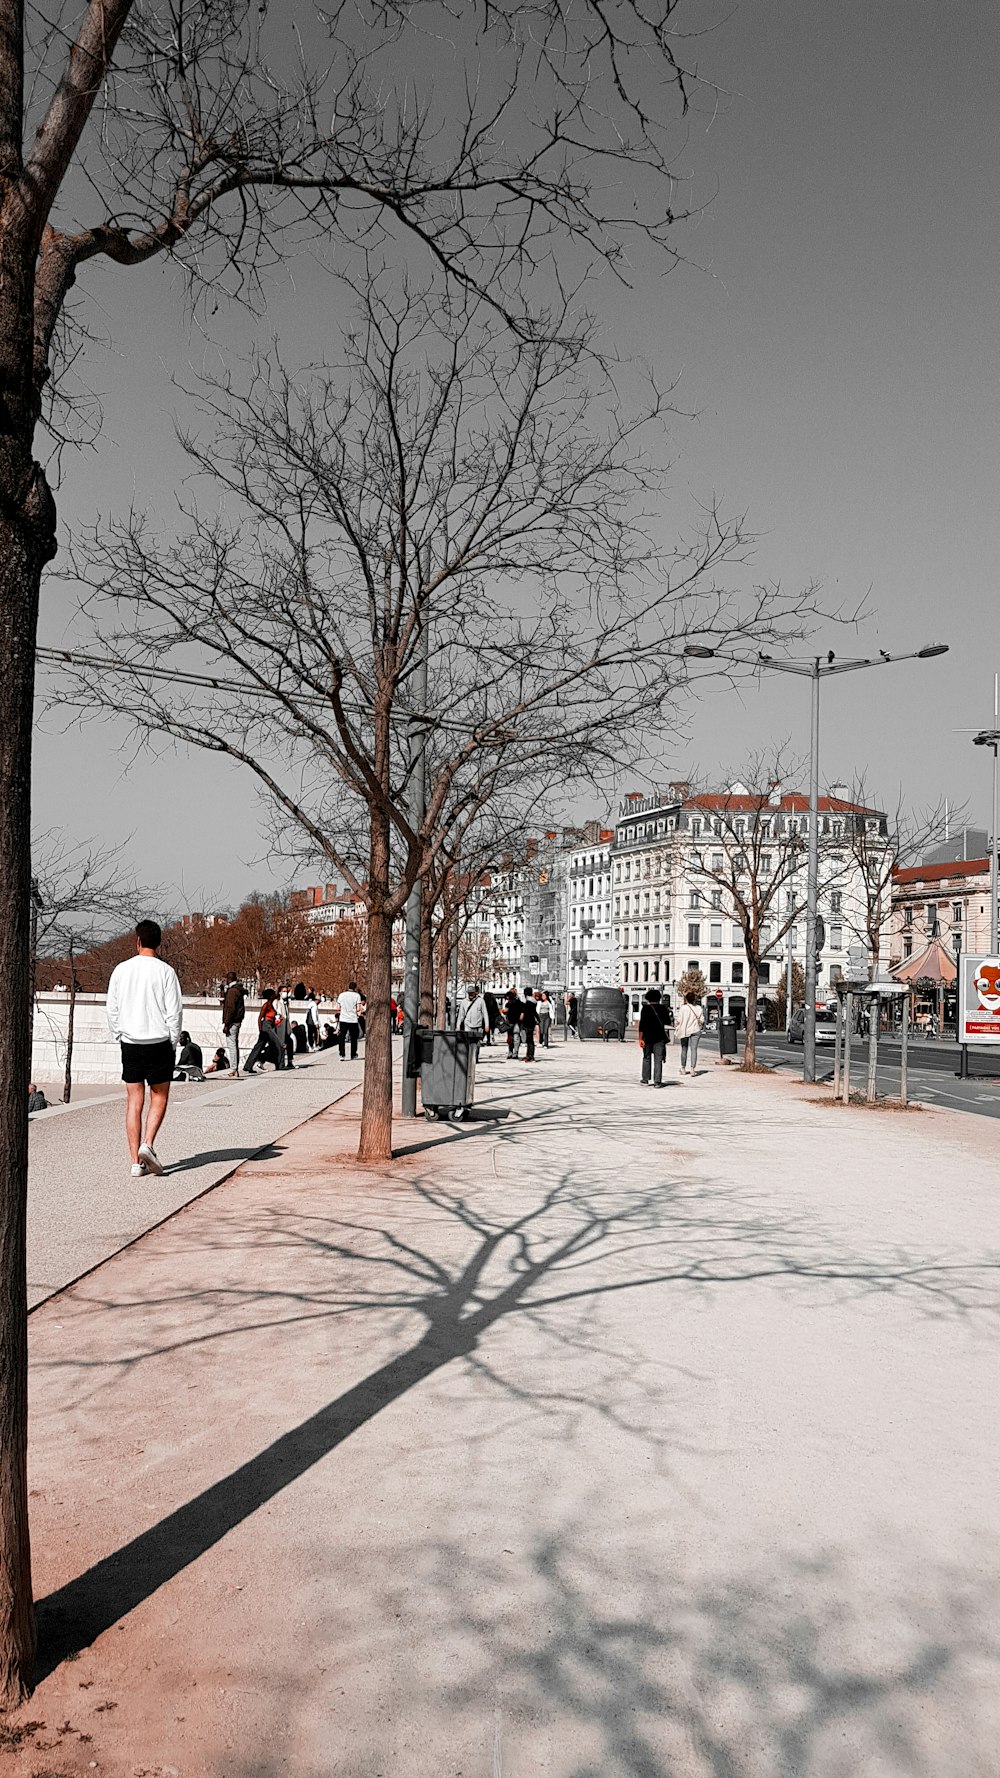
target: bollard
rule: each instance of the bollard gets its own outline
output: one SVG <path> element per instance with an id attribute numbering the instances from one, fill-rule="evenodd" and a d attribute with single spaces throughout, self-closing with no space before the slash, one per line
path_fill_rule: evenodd
<path id="1" fill-rule="evenodd" d="M 843 1001 L 838 996 L 835 1032 L 834 1065 L 834 1074 L 833 1083 L 835 1100 L 840 1096 L 842 1059 Z"/>
<path id="2" fill-rule="evenodd" d="M 880 1010 L 880 1000 L 877 994 L 868 996 L 869 1020 L 868 1067 L 866 1099 L 871 1104 L 877 1096 L 877 1071 Z"/>
<path id="3" fill-rule="evenodd" d="M 908 996 L 903 1000 L 902 1013 L 901 1040 L 901 1082 L 900 1097 L 902 1105 L 906 1105 L 908 1101 L 908 1038 L 909 1016 Z"/>
<path id="4" fill-rule="evenodd" d="M 850 1102 L 850 1084 L 852 1041 L 852 1024 L 854 995 L 849 991 L 845 997 L 844 1067 L 843 1086 L 843 1103 L 848 1106 Z"/>

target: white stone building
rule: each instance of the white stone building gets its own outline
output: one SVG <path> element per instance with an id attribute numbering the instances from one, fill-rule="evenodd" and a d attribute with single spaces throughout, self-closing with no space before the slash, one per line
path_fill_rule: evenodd
<path id="1" fill-rule="evenodd" d="M 628 989 L 634 1015 L 648 986 L 659 985 L 672 1003 L 675 983 L 690 968 L 700 969 L 721 1011 L 745 1010 L 747 965 L 743 935 L 724 888 L 705 880 L 704 869 L 723 870 L 726 825 L 739 822 L 739 805 L 746 799 L 746 819 L 774 825 L 776 857 L 791 835 L 801 839 L 801 867 L 782 889 L 771 925 L 774 953 L 759 966 L 760 999 L 772 997 L 785 971 L 789 946 L 794 960 L 804 967 L 806 931 L 805 912 L 785 936 L 777 937 L 791 907 L 805 907 L 809 801 L 799 793 L 774 792 L 765 809 L 739 785 L 720 793 L 690 793 L 687 785 L 675 784 L 659 795 L 626 797 L 620 806 L 612 849 L 612 943 L 617 945 L 620 984 Z M 849 949 L 861 942 L 864 929 L 863 885 L 848 842 L 849 824 L 860 819 L 874 824 L 873 832 L 885 834 L 885 816 L 836 797 L 820 797 L 820 910 L 825 926 L 825 944 L 819 963 L 817 995 L 822 1002 L 845 971 Z M 765 849 L 760 862 L 766 872 L 769 857 Z"/>
<path id="2" fill-rule="evenodd" d="M 564 943 L 565 985 L 578 992 L 585 986 L 614 985 L 618 982 L 618 954 L 612 926 L 612 845 L 614 829 L 602 828 L 584 844 L 573 847 L 566 856 L 566 926 Z"/>

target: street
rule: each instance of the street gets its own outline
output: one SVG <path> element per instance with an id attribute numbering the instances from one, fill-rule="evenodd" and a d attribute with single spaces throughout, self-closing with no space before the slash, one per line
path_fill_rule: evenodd
<path id="1" fill-rule="evenodd" d="M 532 1066 L 484 1052 L 472 1122 L 400 1124 L 392 1167 L 356 1167 L 358 1093 L 350 1094 L 32 1315 L 32 1479 L 42 1678 L 10 1762 L 12 1778 L 176 1773 L 181 1778 L 515 1778 L 994 1778 L 1000 1722 L 1000 1497 L 996 1488 L 995 1337 L 1000 1301 L 1000 1158 L 986 1125 L 947 1113 L 846 1110 L 781 1074 L 745 1076 L 705 1052 L 696 1078 L 679 1081 L 674 1044 L 662 1093 L 640 1087 L 638 1046 L 556 1044 Z"/>
<path id="2" fill-rule="evenodd" d="M 1000 1058 L 983 1052 L 970 1052 L 970 1078 L 958 1080 L 959 1052 L 957 1046 L 916 1040 L 908 1046 L 909 1097 L 949 1109 L 993 1117 L 1000 1114 Z M 757 1050 L 763 1062 L 801 1077 L 803 1053 L 802 1045 L 789 1046 L 783 1033 L 764 1033 L 757 1036 Z M 900 1075 L 900 1048 L 898 1040 L 884 1038 L 879 1044 L 878 1092 L 890 1097 L 898 1096 Z M 852 1051 L 852 1084 L 859 1087 L 867 1081 L 867 1038 L 855 1038 Z M 820 1081 L 833 1079 L 833 1045 L 817 1047 L 817 1077 Z"/>

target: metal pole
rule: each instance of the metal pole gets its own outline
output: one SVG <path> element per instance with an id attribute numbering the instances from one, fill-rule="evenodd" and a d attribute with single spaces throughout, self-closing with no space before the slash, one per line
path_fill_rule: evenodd
<path id="1" fill-rule="evenodd" d="M 998 878 L 997 851 L 1000 822 L 998 815 L 998 746 L 994 741 L 993 752 L 992 821 L 990 889 L 991 897 L 990 942 L 994 956 L 1000 949 L 1000 935 L 998 931 Z M 995 719 L 994 734 L 1000 715 L 997 702 L 1000 697 L 1000 678 L 995 675 Z"/>
<path id="2" fill-rule="evenodd" d="M 909 1017 L 909 993 L 903 996 L 901 1038 L 901 1086 L 900 1093 L 901 1103 L 905 1106 L 908 1101 L 908 1039 Z"/>
<path id="3" fill-rule="evenodd" d="M 793 1009 L 793 953 L 792 924 L 788 927 L 787 940 L 786 977 L 786 1016 L 785 1025 L 786 1035 L 790 1028 Z"/>
<path id="4" fill-rule="evenodd" d="M 850 1105 L 850 1088 L 853 1005 L 854 997 L 852 993 L 848 992 L 845 997 L 844 1069 L 843 1074 L 843 1101 L 845 1105 Z"/>
<path id="5" fill-rule="evenodd" d="M 836 1015 L 833 1083 L 835 1099 L 839 1097 L 841 1082 L 843 1031 L 843 999 L 838 996 Z"/>
<path id="6" fill-rule="evenodd" d="M 1000 936 L 996 914 L 996 835 L 1000 829 L 1000 818 L 996 801 L 996 740 L 993 744 L 993 836 L 989 845 L 989 947 L 995 956 L 1000 946 Z M 995 673 L 993 677 L 993 733 L 996 733 L 996 723 L 1000 718 L 1000 712 L 996 707 L 996 702 L 1000 696 L 998 689 L 998 677 Z"/>
<path id="7" fill-rule="evenodd" d="M 420 947 L 422 900 L 422 879 L 418 877 L 410 893 L 405 912 L 404 1010 L 401 1108 L 403 1117 L 417 1117 L 417 1078 L 409 1074 L 408 1065 L 419 1017 L 420 1001 Z M 417 641 L 417 656 L 413 686 L 413 700 L 418 715 L 411 721 L 408 741 L 411 773 L 408 806 L 408 819 L 412 830 L 422 829 L 425 813 L 426 748 L 426 724 L 424 720 L 428 691 L 429 612 L 425 607 Z M 425 564 L 425 581 L 429 580 L 429 559 Z"/>
<path id="8" fill-rule="evenodd" d="M 818 657 L 812 664 L 812 687 L 807 899 L 804 1025 L 804 1055 L 803 1080 L 812 1083 L 816 1077 L 816 993 L 817 985 L 816 926 L 818 910 L 818 849 L 820 665 Z"/>
<path id="9" fill-rule="evenodd" d="M 878 994 L 868 995 L 869 1029 L 867 1091 L 866 1097 L 869 1103 L 873 1102 L 877 1095 L 877 1076 L 878 1044 L 880 1013 L 880 1002 Z"/>

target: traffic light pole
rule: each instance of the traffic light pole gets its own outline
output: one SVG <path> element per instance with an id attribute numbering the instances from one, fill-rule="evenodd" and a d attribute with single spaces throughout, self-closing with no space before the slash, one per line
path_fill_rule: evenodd
<path id="1" fill-rule="evenodd" d="M 417 1117 L 417 1078 L 409 1070 L 420 1010 L 420 951 L 422 904 L 422 878 L 418 876 L 407 901 L 405 915 L 404 1004 L 401 1109 L 403 1117 Z M 408 819 L 412 830 L 418 833 L 424 824 L 426 791 L 426 712 L 428 689 L 429 616 L 426 608 L 422 614 L 413 689 L 414 715 L 411 719 L 409 737 L 410 782 L 408 804 Z"/>

